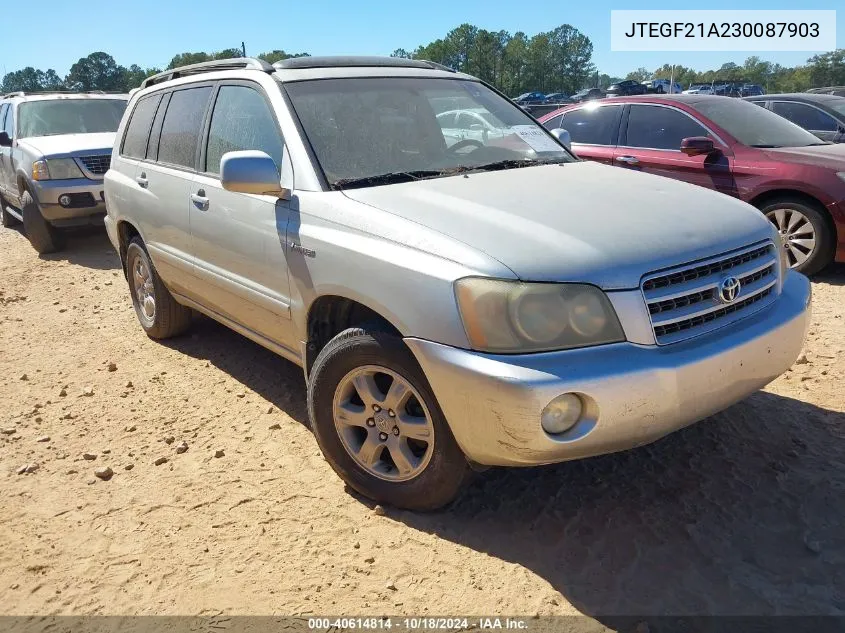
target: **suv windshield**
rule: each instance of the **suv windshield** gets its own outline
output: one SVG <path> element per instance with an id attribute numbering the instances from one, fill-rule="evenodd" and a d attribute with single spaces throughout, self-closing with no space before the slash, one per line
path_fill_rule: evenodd
<path id="1" fill-rule="evenodd" d="M 817 137 L 784 118 L 751 102 L 727 98 L 715 98 L 693 104 L 695 109 L 721 127 L 744 145 L 763 148 L 792 147 L 800 147 L 826 144 Z"/>
<path id="2" fill-rule="evenodd" d="M 331 187 L 335 189 L 382 184 L 451 175 L 465 171 L 506 169 L 542 163 L 574 161 L 558 141 L 519 108 L 479 82 L 455 79 L 393 77 L 389 78 L 346 78 L 311 80 L 284 84 L 305 133 Z"/>
<path id="3" fill-rule="evenodd" d="M 19 138 L 68 134 L 116 132 L 127 103 L 125 99 L 91 99 L 87 98 L 71 99 L 58 99 L 38 100 L 21 103 L 19 110 L 18 134 Z"/>

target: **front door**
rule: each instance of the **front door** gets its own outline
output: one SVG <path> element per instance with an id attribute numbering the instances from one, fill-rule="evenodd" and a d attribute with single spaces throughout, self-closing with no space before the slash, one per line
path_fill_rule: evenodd
<path id="1" fill-rule="evenodd" d="M 738 196 L 733 176 L 729 150 L 710 134 L 706 128 L 688 114 L 674 108 L 660 105 L 631 104 L 626 120 L 622 125 L 619 144 L 614 153 L 614 164 L 621 167 L 685 181 L 700 186 L 712 189 L 734 196 Z M 711 137 L 719 151 L 710 155 L 687 156 L 679 150 L 684 137 Z"/>
<path id="2" fill-rule="evenodd" d="M 290 347 L 291 322 L 287 263 L 285 258 L 286 232 L 289 214 L 289 204 L 272 196 L 235 193 L 223 189 L 219 176 L 221 159 L 226 152 L 244 150 L 260 150 L 272 157 L 280 168 L 283 156 L 283 143 L 278 124 L 260 87 L 250 82 L 222 84 L 215 98 L 199 172 L 193 180 L 190 193 L 190 218 L 195 274 L 202 290 L 203 303 L 217 313 L 280 345 Z"/>

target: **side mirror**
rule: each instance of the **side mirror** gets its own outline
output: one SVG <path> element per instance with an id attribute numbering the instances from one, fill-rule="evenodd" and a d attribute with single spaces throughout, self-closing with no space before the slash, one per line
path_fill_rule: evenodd
<path id="1" fill-rule="evenodd" d="M 290 190 L 283 188 L 280 183 L 280 175 L 274 160 L 264 152 L 251 150 L 249 151 L 234 151 L 225 153 L 221 158 L 220 175 L 222 185 L 225 190 L 242 193 L 272 195 L 286 200 L 290 195 Z"/>
<path id="2" fill-rule="evenodd" d="M 713 140 L 707 137 L 690 137 L 682 139 L 680 151 L 688 156 L 693 156 L 705 154 L 713 154 L 716 150 Z"/>
<path id="3" fill-rule="evenodd" d="M 566 149 L 571 151 L 571 137 L 570 133 L 566 130 L 561 128 L 556 128 L 551 130 L 551 134 L 555 136 Z"/>
<path id="4" fill-rule="evenodd" d="M 0 131 L 0 146 L 5 147 L 11 147 L 13 142 L 6 131 Z"/>

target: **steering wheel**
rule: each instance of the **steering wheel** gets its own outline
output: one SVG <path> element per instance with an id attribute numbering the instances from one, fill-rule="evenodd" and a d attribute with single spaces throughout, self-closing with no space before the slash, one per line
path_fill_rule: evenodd
<path id="1" fill-rule="evenodd" d="M 457 142 L 447 149 L 452 153 L 457 153 L 464 149 L 471 148 L 470 152 L 462 152 L 465 153 L 469 153 L 484 146 L 484 144 L 476 140 L 472 139 L 464 139 Z"/>

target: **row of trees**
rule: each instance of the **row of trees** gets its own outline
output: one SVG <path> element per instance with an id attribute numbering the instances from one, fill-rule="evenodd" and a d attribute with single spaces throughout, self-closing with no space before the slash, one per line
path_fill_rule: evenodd
<path id="1" fill-rule="evenodd" d="M 591 61 L 593 45 L 590 39 L 573 26 L 565 24 L 547 32 L 542 32 L 530 37 L 521 31 L 512 35 L 506 31 L 491 32 L 469 24 L 463 24 L 451 31 L 443 38 L 417 48 L 411 52 L 401 48 L 394 51 L 393 56 L 430 60 L 476 76 L 496 86 L 508 95 L 537 90 L 545 92 L 561 91 L 573 92 L 589 82 L 595 73 L 595 68 Z"/>
<path id="2" fill-rule="evenodd" d="M 42 70 L 30 67 L 8 73 L 4 76 L 0 85 L 0 93 L 19 91 L 68 90 L 90 91 L 95 90 L 125 92 L 140 85 L 145 78 L 163 71 L 158 68 L 143 68 L 136 64 L 126 67 L 117 64 L 112 56 L 104 52 L 94 52 L 76 62 L 64 78 L 60 77 L 54 69 Z M 194 63 L 243 56 L 240 48 L 233 48 L 209 53 L 203 52 L 186 52 L 174 56 L 166 68 L 170 69 Z M 281 50 L 274 50 L 258 56 L 271 63 L 292 57 L 303 57 L 306 53 L 291 54 Z"/>
<path id="3" fill-rule="evenodd" d="M 729 63 L 723 64 L 720 68 L 701 72 L 685 66 L 666 64 L 653 71 L 642 67 L 628 74 L 627 79 L 645 80 L 654 77 L 670 78 L 673 74 L 675 80 L 685 86 L 691 83 L 708 83 L 718 80 L 742 80 L 761 85 L 769 92 L 800 92 L 809 88 L 838 85 L 845 85 L 845 48 L 810 57 L 804 65 L 789 67 L 763 60 L 756 56 L 748 57 L 743 64 Z"/>
<path id="4" fill-rule="evenodd" d="M 410 51 L 400 48 L 392 56 L 430 60 L 479 77 L 511 95 L 532 91 L 572 93 L 583 87 L 605 87 L 623 78 L 600 73 L 592 62 L 593 45 L 590 39 L 576 28 L 567 24 L 529 37 L 524 32 L 488 31 L 469 24 L 462 24 L 439 39 Z M 803 66 L 787 67 L 752 56 L 742 64 L 728 63 L 717 69 L 702 71 L 669 63 L 653 70 L 642 67 L 627 74 L 626 79 L 645 80 L 654 77 L 673 79 L 683 85 L 718 80 L 743 80 L 760 84 L 770 92 L 802 91 L 812 87 L 845 84 L 845 48 L 811 57 Z M 45 71 L 29 67 L 6 74 L 0 85 L 0 92 L 51 90 L 86 90 L 127 91 L 139 85 L 146 77 L 162 71 L 158 68 L 143 68 L 136 64 L 126 67 L 117 64 L 111 55 L 104 52 L 94 52 L 76 62 L 63 79 L 52 68 Z M 171 59 L 166 69 L 210 60 L 242 56 L 241 48 L 232 48 L 214 52 L 187 52 L 178 54 Z M 284 59 L 309 55 L 305 53 L 292 54 L 278 49 L 257 55 L 271 63 Z"/>

